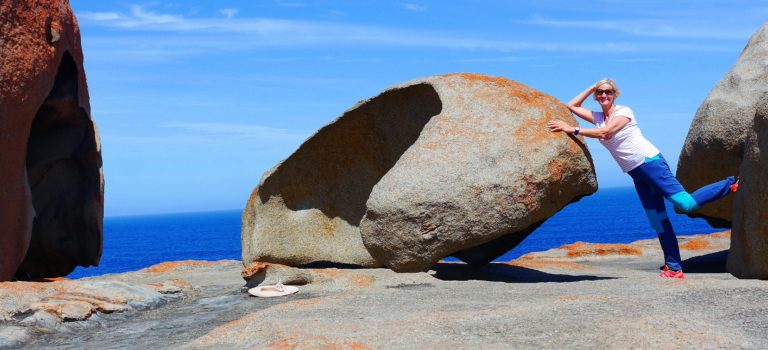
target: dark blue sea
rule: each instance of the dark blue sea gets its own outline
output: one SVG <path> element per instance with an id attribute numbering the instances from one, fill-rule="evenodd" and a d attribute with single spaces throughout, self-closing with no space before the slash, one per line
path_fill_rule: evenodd
<path id="1" fill-rule="evenodd" d="M 162 262 L 189 259 L 200 260 L 241 259 L 240 231 L 241 211 L 212 212 L 119 217 L 108 217 L 104 219 L 104 236 L 103 255 L 99 267 L 78 268 L 67 277 L 74 278 L 137 270 Z M 626 243 L 655 237 L 633 188 L 609 188 L 600 190 L 596 193 L 566 207 L 548 220 L 518 246 L 498 259 L 502 261 L 511 260 L 529 252 L 545 250 L 578 241 L 606 243 Z M 703 219 L 691 219 L 683 215 L 678 215 L 668 208 L 671 219 L 678 235 L 718 232 L 709 226 Z"/>

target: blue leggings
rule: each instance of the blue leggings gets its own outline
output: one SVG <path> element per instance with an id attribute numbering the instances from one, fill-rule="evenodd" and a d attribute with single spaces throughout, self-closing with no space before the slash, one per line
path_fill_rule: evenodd
<path id="1" fill-rule="evenodd" d="M 650 158 L 646 158 L 645 163 L 628 172 L 634 181 L 635 187 L 650 223 L 657 233 L 665 258 L 665 262 L 670 270 L 681 270 L 681 261 L 677 239 L 666 211 L 664 200 L 665 198 L 674 204 L 679 209 L 685 212 L 693 211 L 705 204 L 723 197 L 730 193 L 730 186 L 736 181 L 732 176 L 720 181 L 703 187 L 692 193 L 688 193 L 672 174 L 664 157 L 660 154 Z"/>

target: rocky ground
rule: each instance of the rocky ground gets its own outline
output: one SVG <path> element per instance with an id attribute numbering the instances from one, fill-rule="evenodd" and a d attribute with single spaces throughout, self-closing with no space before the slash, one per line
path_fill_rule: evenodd
<path id="1" fill-rule="evenodd" d="M 160 264 L 140 271 L 78 280 L 0 283 L 0 348 L 107 349 L 224 348 L 237 349 L 345 349 L 482 348 L 765 348 L 768 341 L 768 281 L 735 279 L 723 269 L 730 235 L 726 233 L 681 237 L 681 247 L 687 268 L 685 281 L 658 279 L 657 274 L 661 256 L 655 240 L 641 241 L 630 244 L 572 244 L 545 252 L 529 254 L 509 263 L 491 265 L 476 271 L 461 264 L 441 263 L 428 273 L 398 274 L 386 269 L 347 269 L 320 267 L 300 269 L 271 265 L 253 266 L 244 272 L 253 284 L 265 279 L 305 283 L 296 295 L 274 298 L 255 298 L 244 292 L 239 261 L 187 261 Z"/>

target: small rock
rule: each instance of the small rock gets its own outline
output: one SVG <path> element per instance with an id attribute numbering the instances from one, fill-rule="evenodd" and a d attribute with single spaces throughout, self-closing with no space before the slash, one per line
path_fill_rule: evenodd
<path id="1" fill-rule="evenodd" d="M 242 271 L 241 275 L 246 281 L 246 287 L 250 288 L 262 285 L 271 285 L 279 282 L 286 285 L 305 285 L 313 282 L 313 277 L 311 273 L 302 269 L 283 265 L 259 262 L 254 262 Z"/>
<path id="2" fill-rule="evenodd" d="M 13 326 L 0 326 L 0 348 L 10 348 L 8 349 L 16 348 L 31 340 L 31 336 L 29 330 L 23 327 Z"/>

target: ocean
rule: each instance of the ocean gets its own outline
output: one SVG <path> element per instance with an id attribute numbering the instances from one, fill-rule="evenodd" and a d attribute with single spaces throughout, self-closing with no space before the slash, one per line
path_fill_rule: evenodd
<path id="1" fill-rule="evenodd" d="M 102 258 L 99 267 L 79 267 L 66 277 L 76 278 L 137 270 L 162 262 L 180 260 L 202 260 L 241 259 L 240 231 L 241 210 L 227 211 L 118 217 L 105 217 L 104 222 L 104 241 Z M 497 259 L 499 261 L 509 261 L 529 252 L 546 250 L 578 241 L 598 243 L 626 243 L 655 237 L 633 187 L 601 189 L 595 194 L 567 206 L 544 223 L 518 246 Z M 702 219 L 691 219 L 686 216 L 677 214 L 668 207 L 668 211 L 677 235 L 684 235 L 718 232 L 722 229 L 713 229 Z"/>

